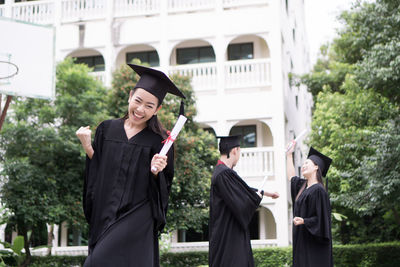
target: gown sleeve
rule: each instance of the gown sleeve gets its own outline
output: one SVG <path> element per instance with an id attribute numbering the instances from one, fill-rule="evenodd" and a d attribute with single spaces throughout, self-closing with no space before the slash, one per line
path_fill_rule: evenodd
<path id="1" fill-rule="evenodd" d="M 158 173 L 157 178 L 154 178 L 152 174 L 150 180 L 151 186 L 150 195 L 152 206 L 153 217 L 156 223 L 155 228 L 158 232 L 162 231 L 166 223 L 166 216 L 168 208 L 168 201 L 174 175 L 174 149 L 172 146 L 167 155 L 167 165 L 164 170 Z"/>
<path id="2" fill-rule="evenodd" d="M 304 224 L 309 233 L 321 240 L 328 241 L 331 239 L 330 232 L 330 206 L 329 199 L 326 192 L 321 188 L 318 189 L 311 194 L 310 193 L 308 205 L 309 212 L 308 212 L 311 216 L 307 218 L 303 218 L 304 220 Z"/>
<path id="3" fill-rule="evenodd" d="M 94 198 L 93 200 L 94 192 L 94 183 L 97 173 L 100 162 L 103 142 L 104 130 L 104 122 L 102 122 L 97 128 L 92 146 L 94 151 L 94 153 L 91 160 L 86 154 L 85 178 L 84 180 L 83 197 L 83 208 L 85 217 L 88 223 L 90 223 L 92 209 Z"/>
<path id="4" fill-rule="evenodd" d="M 262 199 L 254 190 L 246 185 L 236 173 L 230 170 L 226 170 L 228 171 L 224 171 L 216 177 L 215 182 L 218 192 L 222 198 L 224 202 L 228 207 L 231 212 L 236 219 L 243 228 L 247 228 L 252 218 Z"/>

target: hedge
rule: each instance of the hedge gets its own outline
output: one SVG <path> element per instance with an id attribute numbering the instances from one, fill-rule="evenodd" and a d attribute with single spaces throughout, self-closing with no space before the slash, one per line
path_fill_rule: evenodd
<path id="1" fill-rule="evenodd" d="M 362 244 L 358 245 L 335 245 L 333 251 L 334 263 L 335 267 L 359 267 L 380 266 L 384 267 L 399 266 L 400 260 L 400 242 L 392 242 L 390 243 Z M 291 266 L 292 258 L 292 247 L 274 247 L 272 248 L 254 249 L 253 252 L 256 267 L 274 266 Z M 208 266 L 208 252 L 204 251 L 200 252 L 166 253 L 161 255 L 160 260 L 162 267 L 189 267 Z M 30 266 L 35 267 L 63 267 L 82 266 L 85 260 L 86 256 L 34 256 Z M 13 266 L 12 259 L 7 257 L 5 260 L 8 266 Z"/>

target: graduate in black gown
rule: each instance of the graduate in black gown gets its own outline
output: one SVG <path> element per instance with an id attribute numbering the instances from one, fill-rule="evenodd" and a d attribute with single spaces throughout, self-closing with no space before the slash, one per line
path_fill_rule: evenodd
<path id="1" fill-rule="evenodd" d="M 254 261 L 250 241 L 249 224 L 261 201 L 263 196 L 269 196 L 275 198 L 280 196 L 276 193 L 271 193 L 249 187 L 238 175 L 232 168 L 237 164 L 240 156 L 240 136 L 231 136 L 227 137 L 221 137 L 219 148 L 221 156 L 214 170 L 211 182 L 210 199 L 209 241 L 209 266 L 214 267 L 243 267 L 254 266 Z"/>
<path id="2" fill-rule="evenodd" d="M 94 140 L 91 145 L 91 132 L 89 127 L 81 127 L 76 133 L 87 155 L 86 168 L 83 196 L 83 207 L 85 216 L 89 225 L 89 255 L 86 260 L 84 266 L 89 267 L 114 267 L 118 266 L 134 267 L 159 266 L 158 234 L 164 227 L 169 194 L 174 174 L 173 159 L 173 148 L 166 157 L 158 154 L 163 145 L 162 141 L 167 137 L 166 132 L 158 120 L 156 115 L 167 92 L 171 93 L 184 98 L 184 96 L 166 75 L 162 72 L 141 66 L 128 64 L 132 69 L 141 76 L 134 89 L 130 92 L 128 112 L 123 118 L 104 121 L 97 127 Z"/>
<path id="3" fill-rule="evenodd" d="M 329 267 L 333 266 L 331 225 L 331 210 L 329 197 L 323 184 L 322 177 L 325 177 L 332 160 L 311 147 L 307 159 L 301 167 L 301 171 L 305 179 L 295 176 L 295 172 L 292 155 L 295 145 L 294 140 L 292 146 L 287 153 L 287 175 L 291 185 L 291 194 L 293 205 L 293 267 Z"/>

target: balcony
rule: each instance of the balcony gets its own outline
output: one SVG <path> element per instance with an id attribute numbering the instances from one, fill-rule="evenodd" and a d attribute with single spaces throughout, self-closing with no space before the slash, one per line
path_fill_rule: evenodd
<path id="1" fill-rule="evenodd" d="M 225 78 L 225 88 L 260 87 L 265 87 L 271 85 L 270 67 L 270 63 L 269 59 L 255 59 L 251 60 L 246 60 L 228 61 L 224 63 L 225 73 L 224 72 Z M 168 73 L 171 75 L 177 73 L 192 77 L 192 85 L 194 90 L 198 92 L 209 90 L 216 90 L 218 86 L 217 81 L 217 63 L 203 63 L 201 64 L 191 64 L 175 66 L 171 67 Z"/>
<path id="2" fill-rule="evenodd" d="M 192 64 L 175 66 L 171 67 L 168 73 L 170 75 L 177 74 L 190 76 L 192 80 L 192 85 L 194 90 L 198 91 L 211 90 L 215 90 L 217 87 L 217 78 L 216 63 L 202 63 L 200 64 Z"/>
<path id="3" fill-rule="evenodd" d="M 267 86 L 271 84 L 270 65 L 270 59 L 253 59 L 251 60 L 241 60 L 229 61 L 225 63 L 225 88 L 251 87 L 261 86 Z"/>
<path id="4" fill-rule="evenodd" d="M 124 0 L 116 0 L 114 5 L 114 16 L 116 17 L 131 16 L 138 16 L 145 15 L 147 16 L 152 15 L 159 14 L 161 10 L 161 4 L 160 0 Z"/>
<path id="5" fill-rule="evenodd" d="M 46 0 L 48 1 L 43 1 L 25 2 L 13 4 L 11 7 L 11 17 L 14 19 L 32 23 L 43 24 L 52 24 L 54 21 L 54 12 L 55 8 L 53 0 Z"/>
<path id="6" fill-rule="evenodd" d="M 273 147 L 256 147 L 252 148 L 241 148 L 241 156 L 237 166 L 236 165 L 235 169 L 241 177 L 248 178 L 259 178 L 267 176 L 274 176 L 274 152 Z"/>
<path id="7" fill-rule="evenodd" d="M 170 13 L 185 12 L 197 11 L 201 10 L 214 9 L 215 7 L 216 1 L 214 0 L 168 0 L 168 12 Z"/>
<path id="8" fill-rule="evenodd" d="M 97 19 L 104 19 L 107 15 L 107 10 L 109 10 L 109 2 L 105 0 L 42 0 L 38 1 L 26 2 L 0 5 L 0 16 L 5 16 L 32 23 L 45 24 L 53 24 L 57 19 L 55 14 L 60 14 L 62 22 L 72 22 Z M 222 1 L 222 7 L 226 9 L 243 6 L 262 5 L 268 4 L 271 0 L 168 0 L 165 7 L 161 4 L 161 0 L 115 0 L 113 17 L 138 16 L 148 16 L 163 13 L 193 12 L 205 10 L 215 10 L 219 5 L 219 1 Z"/>
<path id="9" fill-rule="evenodd" d="M 61 22 L 72 22 L 77 21 L 98 19 L 105 18 L 107 5 L 106 0 L 61 0 Z"/>

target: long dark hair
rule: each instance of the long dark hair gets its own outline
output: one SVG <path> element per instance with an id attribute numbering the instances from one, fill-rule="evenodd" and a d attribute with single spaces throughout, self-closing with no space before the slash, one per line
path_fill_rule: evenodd
<path id="1" fill-rule="evenodd" d="M 164 139 L 168 137 L 167 132 L 163 125 L 162 124 L 159 120 L 157 116 L 158 115 L 154 115 L 145 123 L 147 123 L 147 127 L 155 133 L 159 135 Z M 125 115 L 120 119 L 125 120 L 129 118 L 129 111 L 127 111 Z M 135 93 L 136 89 L 136 88 L 132 90 L 131 91 L 132 96 Z M 157 107 L 157 108 L 162 104 L 158 102 Z"/>
<path id="2" fill-rule="evenodd" d="M 321 185 L 325 188 L 322 177 L 322 172 L 320 168 L 314 161 L 310 159 L 313 163 L 314 165 L 318 166 L 317 172 L 316 174 L 318 183 L 323 184 Z"/>

